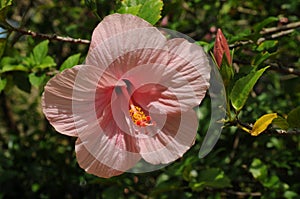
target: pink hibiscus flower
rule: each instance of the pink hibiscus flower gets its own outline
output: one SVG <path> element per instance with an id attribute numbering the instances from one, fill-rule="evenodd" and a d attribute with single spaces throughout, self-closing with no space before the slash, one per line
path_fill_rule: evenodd
<path id="1" fill-rule="evenodd" d="M 210 68 L 208 59 L 202 48 L 183 39 L 167 39 L 159 30 L 140 18 L 129 14 L 114 14 L 104 18 L 102 22 L 97 26 L 93 33 L 90 47 L 85 63 L 66 70 L 52 78 L 47 84 L 42 99 L 42 105 L 45 116 L 59 133 L 77 137 L 75 149 L 79 165 L 89 173 L 106 178 L 121 174 L 136 165 L 141 159 L 153 165 L 170 163 L 181 157 L 194 143 L 199 121 L 193 108 L 200 104 L 209 86 Z"/>

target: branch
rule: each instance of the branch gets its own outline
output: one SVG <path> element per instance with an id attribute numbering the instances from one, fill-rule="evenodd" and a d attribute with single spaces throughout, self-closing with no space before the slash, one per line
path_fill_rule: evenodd
<path id="1" fill-rule="evenodd" d="M 296 22 L 290 23 L 286 25 L 276 27 L 268 28 L 263 29 L 260 33 L 260 34 L 265 37 L 262 37 L 257 40 L 257 44 L 259 44 L 264 41 L 269 39 L 273 39 L 281 37 L 289 34 L 293 32 L 295 29 L 300 27 L 300 21 L 298 22 Z M 242 46 L 255 43 L 253 40 L 247 40 L 245 41 L 239 41 L 233 44 L 229 45 L 230 49 L 235 48 L 241 46 Z M 264 36 L 265 35 L 267 36 Z"/>
<path id="2" fill-rule="evenodd" d="M 229 190 L 225 190 L 225 192 L 229 195 L 233 195 L 243 198 L 248 196 L 255 197 L 260 197 L 262 194 L 259 192 L 244 192 Z"/>
<path id="3" fill-rule="evenodd" d="M 298 70 L 292 67 L 281 67 L 274 63 L 271 63 L 270 66 L 271 66 L 270 69 L 276 71 L 277 71 L 284 74 L 291 74 L 295 75 L 300 76 L 300 70 Z"/>
<path id="4" fill-rule="evenodd" d="M 271 33 L 280 31 L 285 30 L 295 29 L 299 27 L 300 27 L 300 21 L 298 22 L 296 22 L 290 23 L 286 25 L 278 26 L 279 27 L 264 28 L 261 32 L 260 30 L 260 34 L 265 35 L 265 34 L 269 34 Z"/>
<path id="5" fill-rule="evenodd" d="M 90 42 L 89 40 L 81 39 L 77 39 L 69 37 L 65 37 L 54 35 L 44 34 L 31 31 L 32 30 L 27 30 L 19 28 L 12 28 L 12 30 L 20 33 L 25 35 L 29 35 L 33 37 L 37 37 L 50 40 L 62 41 L 65 42 L 81 44 L 90 44 Z"/>
<path id="6" fill-rule="evenodd" d="M 300 135 L 300 129 L 285 130 L 281 129 L 280 129 L 269 128 L 260 134 L 275 135 L 285 136 L 288 135 Z M 242 121 L 237 118 L 234 121 L 228 122 L 226 126 L 235 126 L 247 132 L 250 132 L 252 129 L 252 125 L 247 123 L 242 122 Z"/>

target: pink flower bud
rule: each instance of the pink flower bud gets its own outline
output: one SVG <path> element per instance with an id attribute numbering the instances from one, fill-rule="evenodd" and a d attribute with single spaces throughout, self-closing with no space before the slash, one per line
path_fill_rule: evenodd
<path id="1" fill-rule="evenodd" d="M 218 66 L 220 69 L 222 62 L 224 52 L 226 57 L 226 58 L 229 65 L 231 65 L 232 61 L 228 44 L 226 39 L 221 30 L 222 29 L 218 29 L 217 32 L 216 39 L 214 47 L 214 49 L 213 53 Z"/>

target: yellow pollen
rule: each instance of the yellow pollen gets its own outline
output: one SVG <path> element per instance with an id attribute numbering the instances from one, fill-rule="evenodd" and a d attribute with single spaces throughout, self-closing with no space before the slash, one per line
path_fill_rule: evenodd
<path id="1" fill-rule="evenodd" d="M 144 127 L 147 126 L 153 125 L 151 121 L 151 117 L 150 116 L 146 116 L 145 114 L 139 106 L 136 106 L 132 104 L 130 104 L 130 106 L 129 113 L 131 117 L 133 122 L 138 126 Z"/>

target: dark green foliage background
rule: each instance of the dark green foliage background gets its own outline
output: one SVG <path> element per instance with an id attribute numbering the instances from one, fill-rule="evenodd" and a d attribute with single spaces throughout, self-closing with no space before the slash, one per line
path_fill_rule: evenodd
<path id="1" fill-rule="evenodd" d="M 75 139 L 56 133 L 41 113 L 40 97 L 44 86 L 48 79 L 59 70 L 62 64 L 68 57 L 80 53 L 80 60 L 70 61 L 73 65 L 83 61 L 88 49 L 88 45 L 50 40 L 47 55 L 53 58 L 42 69 L 40 64 L 32 62 L 33 50 L 44 38 L 26 36 L 14 31 L 1 34 L 1 53 L 0 80 L 6 79 L 6 85 L 0 96 L 0 198 L 102 198 L 106 199 L 137 198 L 187 198 L 300 198 L 300 135 L 263 134 L 255 138 L 233 125 L 224 129 L 214 149 L 205 157 L 199 160 L 198 153 L 209 123 L 210 112 L 209 99 L 204 100 L 201 109 L 202 117 L 196 143 L 183 157 L 167 167 L 155 172 L 139 174 L 126 173 L 120 176 L 109 179 L 103 179 L 87 174 L 78 166 L 74 152 Z M 251 39 L 253 43 L 234 47 L 234 66 L 239 69 L 235 79 L 248 73 L 255 58 L 265 52 L 274 53 L 260 64 L 259 69 L 268 65 L 277 66 L 265 72 L 255 87 L 239 116 L 244 122 L 253 123 L 262 115 L 266 113 L 275 112 L 284 117 L 293 109 L 300 105 L 300 83 L 299 76 L 285 73 L 274 69 L 292 67 L 300 71 L 300 35 L 299 28 L 287 35 L 277 38 L 275 43 L 271 38 L 269 45 L 257 46 L 256 41 L 261 36 L 257 27 L 267 18 L 276 16 L 277 19 L 261 27 L 275 27 L 286 24 L 277 20 L 284 17 L 289 23 L 300 21 L 300 2 L 296 0 L 267 0 L 263 1 L 213 0 L 165 0 L 161 17 L 169 20 L 161 24 L 161 19 L 157 24 L 186 34 L 202 44 L 207 50 L 212 50 L 217 27 L 221 28 L 229 43 L 233 45 L 240 41 L 247 41 Z M 15 0 L 7 14 L 8 22 L 12 25 L 36 32 L 75 38 L 90 39 L 92 31 L 103 17 L 117 10 L 121 3 L 107 0 Z M 28 75 L 33 73 L 39 83 L 33 84 Z M 4 72 L 4 65 L 8 65 L 7 59 L 13 68 Z M 41 60 L 46 60 L 45 55 Z"/>

